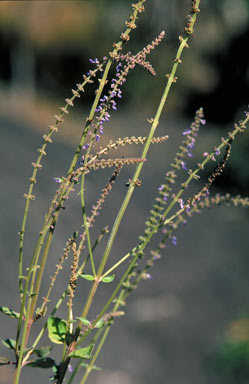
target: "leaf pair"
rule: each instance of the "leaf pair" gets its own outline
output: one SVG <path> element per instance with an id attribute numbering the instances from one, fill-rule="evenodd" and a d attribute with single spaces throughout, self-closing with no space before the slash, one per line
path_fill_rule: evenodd
<path id="1" fill-rule="evenodd" d="M 115 277 L 115 274 L 110 275 L 106 276 L 101 279 L 101 282 L 105 283 L 109 283 L 113 281 Z M 86 280 L 90 281 L 94 281 L 95 279 L 96 278 L 92 275 L 86 274 L 80 274 L 80 277 L 84 278 Z"/>

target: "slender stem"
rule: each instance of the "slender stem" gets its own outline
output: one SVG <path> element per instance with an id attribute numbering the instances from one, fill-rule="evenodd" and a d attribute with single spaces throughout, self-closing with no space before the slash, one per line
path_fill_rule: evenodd
<path id="1" fill-rule="evenodd" d="M 96 271 L 93 256 L 91 243 L 89 229 L 88 223 L 86 215 L 85 205 L 84 192 L 84 182 L 85 176 L 83 173 L 81 181 L 81 188 L 80 192 L 81 200 L 82 212 L 84 224 L 85 229 L 87 238 L 88 246 L 92 270 L 94 277 L 96 277 Z"/>
<path id="2" fill-rule="evenodd" d="M 128 256 L 129 258 L 131 254 L 129 253 L 122 258 L 116 263 L 108 270 L 103 274 L 101 276 L 101 280 L 106 276 L 108 275 L 120 265 L 126 260 L 127 260 Z"/>

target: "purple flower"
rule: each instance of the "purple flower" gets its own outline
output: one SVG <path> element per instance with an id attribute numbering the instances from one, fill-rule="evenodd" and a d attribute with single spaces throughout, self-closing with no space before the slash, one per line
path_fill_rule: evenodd
<path id="1" fill-rule="evenodd" d="M 182 136 L 189 135 L 191 133 L 191 129 L 187 129 L 182 132 Z"/>
<path id="2" fill-rule="evenodd" d="M 218 155 L 216 156 L 220 155 L 220 149 L 217 148 L 215 151 L 215 155 Z"/>
<path id="3" fill-rule="evenodd" d="M 89 144 L 87 143 L 88 144 L 84 144 L 82 147 L 83 151 L 84 150 L 89 148 Z"/>
<path id="4" fill-rule="evenodd" d="M 100 102 L 104 102 L 107 101 L 108 98 L 105 94 L 100 100 Z"/>
<path id="5" fill-rule="evenodd" d="M 146 279 L 152 279 L 152 278 L 151 274 L 147 273 L 143 273 L 143 278 Z"/>
<path id="6" fill-rule="evenodd" d="M 122 67 L 122 65 L 120 62 L 116 67 L 116 72 L 119 72 Z"/>
<path id="7" fill-rule="evenodd" d="M 204 119 L 200 119 L 200 123 L 203 125 L 207 124 L 206 123 L 206 120 Z"/>
<path id="8" fill-rule="evenodd" d="M 62 183 L 63 179 L 62 178 L 58 178 L 57 177 L 53 178 L 53 181 L 57 183 Z"/>
<path id="9" fill-rule="evenodd" d="M 187 149 L 191 148 L 192 149 L 194 147 L 195 143 L 196 140 L 193 138 L 191 138 L 191 142 L 188 144 Z"/>
<path id="10" fill-rule="evenodd" d="M 176 236 L 172 236 L 171 240 L 173 245 L 176 246 L 177 244 L 177 240 Z"/>
<path id="11" fill-rule="evenodd" d="M 100 135 L 98 133 L 95 138 L 97 143 L 98 141 L 99 143 L 100 137 Z"/>
<path id="12" fill-rule="evenodd" d="M 188 169 L 185 162 L 183 161 L 181 161 L 181 165 L 182 169 L 187 170 L 188 170 Z"/>
<path id="13" fill-rule="evenodd" d="M 165 194 L 164 193 L 163 200 L 165 201 L 169 200 L 168 199 L 167 195 Z"/>
<path id="14" fill-rule="evenodd" d="M 184 209 L 184 204 L 183 199 L 179 199 L 178 201 L 180 205 L 180 208 L 183 209 Z"/>
<path id="15" fill-rule="evenodd" d="M 99 64 L 99 62 L 97 58 L 93 59 L 89 58 L 91 59 L 89 59 L 90 63 L 95 64 Z"/>
<path id="16" fill-rule="evenodd" d="M 68 370 L 71 374 L 73 372 L 73 368 L 71 364 L 69 364 L 68 366 Z"/>
<path id="17" fill-rule="evenodd" d="M 209 153 L 208 152 L 204 152 L 203 155 L 203 157 L 205 157 L 209 156 Z"/>
<path id="18" fill-rule="evenodd" d="M 188 151 L 187 154 L 189 157 L 193 157 L 193 156 L 192 152 Z"/>
<path id="19" fill-rule="evenodd" d="M 159 191 L 162 191 L 164 189 L 164 185 L 162 183 L 158 188 Z"/>
<path id="20" fill-rule="evenodd" d="M 113 100 L 111 100 L 112 105 L 112 109 L 115 110 L 117 110 L 116 104 L 117 105 L 115 101 Z"/>

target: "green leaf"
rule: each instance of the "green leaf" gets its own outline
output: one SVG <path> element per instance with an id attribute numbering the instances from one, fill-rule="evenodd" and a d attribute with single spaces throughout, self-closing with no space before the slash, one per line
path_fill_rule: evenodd
<path id="1" fill-rule="evenodd" d="M 115 277 L 115 274 L 111 274 L 113 275 L 105 276 L 101 281 L 104 283 L 109 283 L 113 281 Z"/>
<path id="2" fill-rule="evenodd" d="M 15 349 L 16 343 L 17 342 L 13 339 L 5 339 L 3 340 L 2 341 L 3 345 L 7 348 L 11 349 Z"/>
<path id="3" fill-rule="evenodd" d="M 50 353 L 52 349 L 52 346 L 45 346 L 47 347 L 42 347 L 38 349 L 35 349 L 34 352 L 38 357 L 43 359 L 47 357 Z"/>
<path id="4" fill-rule="evenodd" d="M 101 319 L 98 321 L 97 322 L 94 327 L 95 328 L 102 328 L 103 327 L 105 323 L 103 319 Z"/>
<path id="5" fill-rule="evenodd" d="M 8 364 L 10 364 L 10 362 L 7 358 L 0 356 L 0 366 Z"/>
<path id="6" fill-rule="evenodd" d="M 91 322 L 85 318 L 83 317 L 76 317 L 76 319 L 77 319 L 81 322 L 84 324 L 82 325 L 89 326 L 87 327 L 91 326 Z"/>
<path id="7" fill-rule="evenodd" d="M 101 371 L 102 369 L 101 368 L 96 366 L 95 364 L 91 369 L 91 370 L 96 371 Z M 79 365 L 87 369 L 89 364 L 83 362 Z"/>
<path id="8" fill-rule="evenodd" d="M 32 361 L 27 364 L 26 365 L 30 367 L 41 368 L 50 368 L 54 366 L 55 365 L 55 361 L 53 359 L 49 358 L 41 358 L 43 359 L 38 359 L 34 361 Z"/>
<path id="9" fill-rule="evenodd" d="M 78 275 L 86 280 L 90 281 L 94 281 L 95 279 L 95 277 L 93 275 L 83 274 Z"/>
<path id="10" fill-rule="evenodd" d="M 90 344 L 90 345 L 84 348 L 80 348 L 75 350 L 69 354 L 69 357 L 76 358 L 86 359 L 90 359 L 91 358 L 91 354 L 94 347 L 94 344 Z"/>
<path id="11" fill-rule="evenodd" d="M 55 364 L 54 365 L 52 368 L 52 370 L 54 374 L 53 376 L 49 378 L 49 381 L 53 381 L 53 382 L 57 380 L 58 380 L 59 376 L 59 374 L 60 366 Z"/>
<path id="12" fill-rule="evenodd" d="M 50 316 L 48 319 L 47 323 L 48 331 L 48 336 L 53 343 L 60 344 L 64 342 L 66 337 L 67 328 L 67 324 L 66 321 L 57 317 Z"/>
<path id="13" fill-rule="evenodd" d="M 0 307 L 0 311 L 8 316 L 10 316 L 10 317 L 18 319 L 20 316 L 20 314 L 7 307 Z"/>

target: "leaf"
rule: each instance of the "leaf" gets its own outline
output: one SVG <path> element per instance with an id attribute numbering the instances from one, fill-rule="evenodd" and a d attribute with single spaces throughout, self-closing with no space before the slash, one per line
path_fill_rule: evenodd
<path id="1" fill-rule="evenodd" d="M 111 274 L 113 275 L 105 276 L 101 281 L 104 283 L 109 283 L 113 281 L 115 277 L 115 274 Z"/>
<path id="2" fill-rule="evenodd" d="M 42 347 L 38 349 L 35 349 L 34 352 L 38 357 L 43 359 L 47 357 L 50 353 L 52 349 L 52 346 L 45 346 L 47 347 Z"/>
<path id="3" fill-rule="evenodd" d="M 52 368 L 52 370 L 54 374 L 53 376 L 49 378 L 49 381 L 53 381 L 53 382 L 57 380 L 58 380 L 59 376 L 59 374 L 60 366 L 55 364 L 54 365 Z"/>
<path id="4" fill-rule="evenodd" d="M 103 319 L 101 319 L 98 321 L 97 322 L 94 327 L 95 328 L 102 328 L 103 327 L 105 323 Z"/>
<path id="5" fill-rule="evenodd" d="M 15 349 L 16 343 L 17 342 L 13 339 L 5 339 L 3 340 L 2 341 L 3 345 L 7 348 L 11 349 Z"/>
<path id="6" fill-rule="evenodd" d="M 93 275 L 83 274 L 78 275 L 86 280 L 90 281 L 94 281 L 95 279 L 95 277 Z"/>
<path id="7" fill-rule="evenodd" d="M 69 354 L 69 357 L 76 358 L 86 359 L 90 359 L 91 358 L 91 354 L 94 347 L 94 344 L 90 344 L 90 345 L 84 348 L 80 348 L 75 350 Z"/>
<path id="8" fill-rule="evenodd" d="M 87 327 L 91 326 L 91 322 L 85 318 L 83 317 L 76 317 L 76 319 L 77 319 L 81 322 L 84 324 L 82 325 L 89 326 Z"/>
<path id="9" fill-rule="evenodd" d="M 41 358 L 43 359 L 38 359 L 34 361 L 32 361 L 26 364 L 26 366 L 38 368 L 50 368 L 54 366 L 55 365 L 55 361 L 53 359 L 49 358 Z"/>
<path id="10" fill-rule="evenodd" d="M 66 321 L 57 317 L 50 316 L 48 319 L 47 323 L 48 329 L 48 336 L 53 343 L 60 344 L 64 342 L 65 340 L 67 329 L 67 325 Z"/>
<path id="11" fill-rule="evenodd" d="M 0 366 L 10 364 L 10 362 L 7 358 L 0 356 Z"/>
<path id="12" fill-rule="evenodd" d="M 91 369 L 91 370 L 96 371 L 101 371 L 102 369 L 101 368 L 96 366 L 97 365 L 93 365 Z M 82 362 L 80 365 L 85 368 L 87 369 L 89 365 L 89 364 Z"/>
<path id="13" fill-rule="evenodd" d="M 10 316 L 10 317 L 18 319 L 20 316 L 20 314 L 7 307 L 0 307 L 0 311 L 8 316 Z"/>

